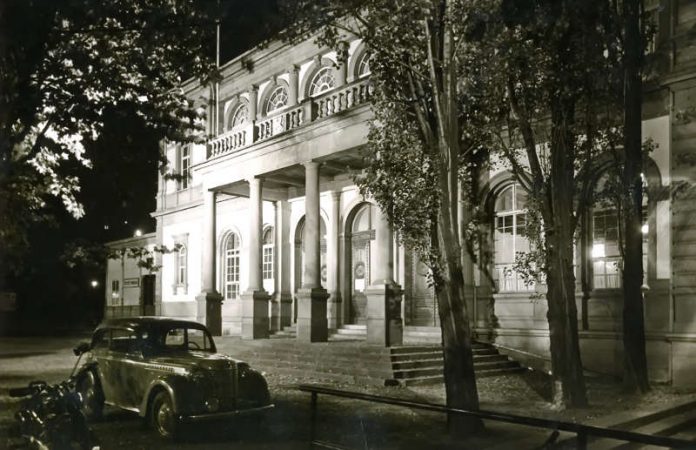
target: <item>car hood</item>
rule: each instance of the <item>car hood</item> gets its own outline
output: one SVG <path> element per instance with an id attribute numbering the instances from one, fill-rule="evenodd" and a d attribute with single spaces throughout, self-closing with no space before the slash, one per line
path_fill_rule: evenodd
<path id="1" fill-rule="evenodd" d="M 153 357 L 150 360 L 151 363 L 172 366 L 184 367 L 188 369 L 199 368 L 205 370 L 223 370 L 232 368 L 239 365 L 248 365 L 242 361 L 223 354 L 217 353 L 213 354 L 205 352 L 188 351 Z"/>

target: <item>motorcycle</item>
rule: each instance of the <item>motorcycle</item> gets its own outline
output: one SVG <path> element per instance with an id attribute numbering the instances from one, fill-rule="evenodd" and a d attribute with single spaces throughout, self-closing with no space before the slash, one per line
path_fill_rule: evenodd
<path id="1" fill-rule="evenodd" d="M 9 389 L 10 397 L 27 397 L 20 402 L 20 407 L 15 416 L 19 426 L 19 432 L 31 449 L 40 450 L 98 450 L 99 447 L 88 425 L 82 410 L 82 399 L 75 389 L 76 385 L 75 372 L 81 359 L 80 346 L 73 351 L 78 358 L 68 379 L 54 385 L 50 385 L 43 381 L 32 381 L 26 387 Z"/>

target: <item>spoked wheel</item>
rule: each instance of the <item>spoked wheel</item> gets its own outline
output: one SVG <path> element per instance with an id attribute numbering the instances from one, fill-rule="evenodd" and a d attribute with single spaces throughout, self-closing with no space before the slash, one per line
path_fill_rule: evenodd
<path id="1" fill-rule="evenodd" d="M 174 439 L 178 436 L 179 425 L 172 403 L 170 396 L 165 392 L 159 392 L 155 397 L 152 404 L 150 420 L 153 426 L 160 436 L 167 439 Z"/>
<path id="2" fill-rule="evenodd" d="M 104 403 L 103 395 L 93 372 L 89 371 L 82 375 L 77 384 L 76 390 L 80 394 L 81 402 L 81 408 L 83 413 L 88 420 L 92 420 L 99 419 L 102 415 Z"/>

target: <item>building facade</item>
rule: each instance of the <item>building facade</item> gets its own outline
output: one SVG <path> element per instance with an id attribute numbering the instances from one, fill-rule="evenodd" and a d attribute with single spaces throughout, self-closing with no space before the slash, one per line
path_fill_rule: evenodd
<path id="1" fill-rule="evenodd" d="M 399 345 L 405 330 L 439 329 L 437 306 L 427 282 L 427 270 L 414 254 L 398 244 L 377 204 L 359 194 L 350 174 L 362 167 L 360 151 L 366 141 L 370 111 L 369 57 L 359 39 L 346 44 L 343 57 L 310 41 L 292 45 L 277 42 L 248 52 L 222 66 L 223 79 L 217 88 L 191 82 L 184 87 L 190 99 L 207 110 L 209 139 L 206 145 L 163 143 L 169 161 L 181 180 L 160 178 L 156 212 L 156 244 L 179 250 L 159 256 L 155 298 L 157 313 L 206 322 L 214 333 L 261 339 L 286 326 L 297 325 L 297 339 L 314 342 L 326 340 L 328 334 L 346 325 L 365 326 L 367 341 L 382 345 Z M 645 306 L 650 377 L 655 381 L 689 384 L 696 367 L 696 301 L 696 204 L 689 188 L 675 189 L 682 181 L 695 181 L 694 168 L 683 156 L 695 154 L 696 122 L 684 118 L 696 105 L 696 42 L 687 31 L 696 24 L 696 6 L 684 0 L 650 4 L 659 25 L 653 51 L 661 56 L 659 80 L 646 85 L 642 134 L 656 144 L 644 172 L 646 191 L 644 236 Z M 505 168 L 490 171 L 483 203 L 488 207 L 494 260 L 489 269 L 495 279 L 490 283 L 473 264 L 467 268 L 469 307 L 478 338 L 491 340 L 531 366 L 547 366 L 549 345 L 543 285 L 526 284 L 514 267 L 515 254 L 530 248 L 524 232 L 526 197 Z M 577 297 L 583 361 L 587 369 L 619 374 L 622 369 L 621 317 L 622 294 L 616 211 L 597 200 L 579 236 L 576 248 Z M 598 166 L 595 189 L 600 190 L 608 174 Z"/>

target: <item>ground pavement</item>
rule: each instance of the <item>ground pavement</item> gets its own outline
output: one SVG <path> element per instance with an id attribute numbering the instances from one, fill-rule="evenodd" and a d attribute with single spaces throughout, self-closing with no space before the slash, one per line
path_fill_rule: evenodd
<path id="1" fill-rule="evenodd" d="M 442 415 L 386 405 L 370 404 L 355 400 L 335 399 L 319 396 L 317 434 L 319 439 L 353 449 L 527 449 L 538 448 L 548 436 L 548 432 L 510 425 L 487 423 L 484 433 L 453 441 L 444 433 L 446 424 Z M 208 424 L 192 430 L 190 438 L 176 444 L 160 440 L 153 431 L 144 427 L 137 415 L 108 408 L 104 419 L 92 426 L 104 449 L 228 449 L 307 449 L 308 445 L 310 410 L 309 395 L 296 390 L 297 383 L 313 383 L 311 379 L 281 376 L 269 373 L 267 377 L 276 408 L 260 424 L 257 420 Z M 22 385 L 33 379 L 43 379 L 50 382 L 59 381 L 69 374 L 75 359 L 70 350 L 80 338 L 0 338 L 0 448 L 12 448 L 16 441 L 12 440 L 9 431 L 17 401 L 8 397 L 8 388 Z M 593 420 L 619 410 L 606 403 L 615 385 L 590 382 L 590 396 L 600 398 L 595 408 L 558 413 L 549 408 L 543 379 L 535 372 L 507 376 L 480 380 L 479 385 L 483 408 L 515 413 L 580 420 Z M 394 387 L 368 387 L 334 384 L 336 388 L 438 403 L 444 400 L 443 386 L 402 388 Z M 657 401 L 674 401 L 680 393 L 661 391 L 646 402 L 653 405 Z M 630 399 L 619 405 L 624 411 L 627 407 L 635 412 L 640 410 L 640 401 Z"/>

